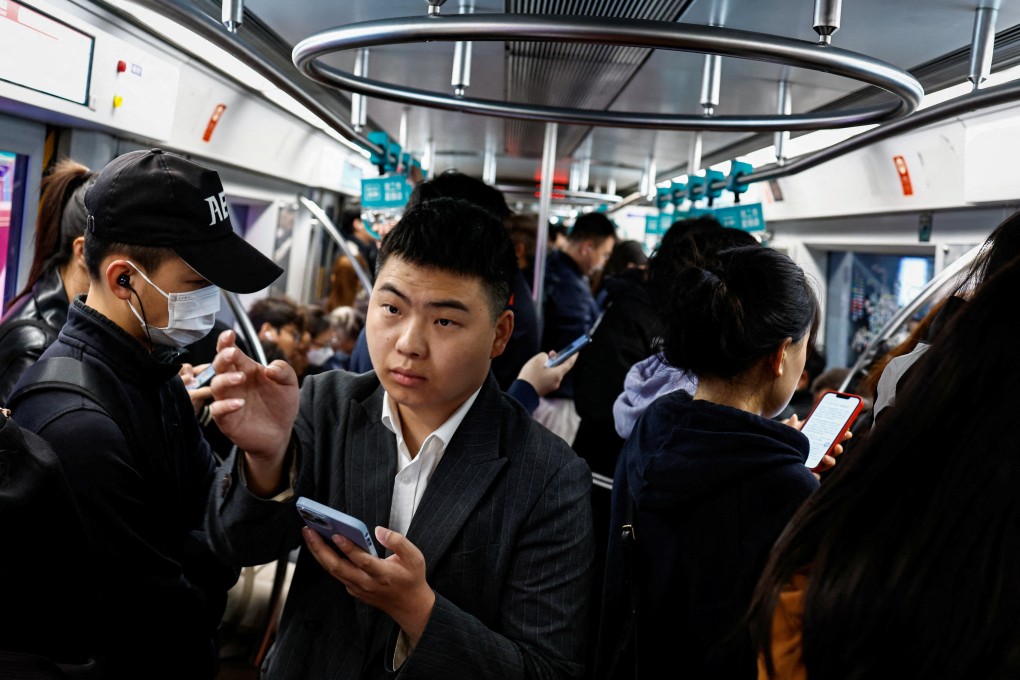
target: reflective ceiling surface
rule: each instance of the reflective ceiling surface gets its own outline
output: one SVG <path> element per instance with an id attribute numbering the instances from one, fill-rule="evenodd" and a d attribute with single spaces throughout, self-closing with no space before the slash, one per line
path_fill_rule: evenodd
<path id="1" fill-rule="evenodd" d="M 595 35 L 591 44 L 573 45 L 518 41 L 474 43 L 468 97 L 594 109 L 700 114 L 704 54 L 604 45 Z M 915 74 L 928 91 L 965 81 L 977 7 L 996 7 L 994 0 L 848 0 L 842 3 L 840 27 L 831 40 L 834 46 L 873 57 Z M 406 113 L 408 148 L 421 159 L 431 139 L 437 151 L 436 170 L 454 168 L 481 177 L 486 142 L 497 148 L 496 179 L 498 184 L 537 183 L 540 173 L 545 124 L 417 107 L 376 99 L 368 99 L 369 130 L 379 127 L 396 139 Z M 812 0 L 474 0 L 474 13 L 605 16 L 608 25 L 617 17 L 720 26 L 815 42 Z M 621 194 L 636 188 L 649 157 L 654 158 L 659 179 L 684 172 L 695 132 L 559 125 L 555 183 L 566 185 L 572 159 L 584 153 L 589 137 L 592 158 L 588 190 L 602 190 L 613 184 Z M 810 70 L 724 56 L 721 67 L 721 92 L 717 115 L 766 115 L 776 113 L 778 82 L 785 77 L 791 83 L 793 112 L 806 112 L 833 106 L 845 108 L 844 98 L 861 100 L 879 91 L 849 79 Z M 257 17 L 291 45 L 325 29 L 364 21 L 426 15 L 428 4 L 423 0 L 244 0 L 245 11 Z M 373 79 L 452 95 L 453 43 L 436 42 L 371 48 L 368 75 Z M 704 164 L 719 162 L 770 144 L 772 133 L 704 133 Z M 1020 59 L 1020 2 L 1007 2 L 997 7 L 996 69 Z M 338 53 L 323 61 L 346 71 L 354 71 L 354 53 Z M 448 0 L 440 12 L 453 15 L 462 10 L 462 0 Z"/>

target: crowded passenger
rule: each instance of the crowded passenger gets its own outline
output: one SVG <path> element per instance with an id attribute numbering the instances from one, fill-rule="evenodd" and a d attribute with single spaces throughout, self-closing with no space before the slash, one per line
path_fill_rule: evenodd
<path id="1" fill-rule="evenodd" d="M 95 174 L 83 165 L 68 159 L 58 162 L 42 180 L 40 205 L 36 224 L 33 259 L 25 287 L 13 298 L 0 323 L 0 405 L 6 402 L 22 373 L 38 359 L 48 346 L 54 342 L 67 317 L 68 307 L 75 296 L 88 292 L 89 280 L 83 257 L 83 246 L 86 215 L 83 195 L 95 180 Z"/>
<path id="2" fill-rule="evenodd" d="M 353 307 L 337 307 L 330 312 L 331 322 L 335 329 L 334 356 L 341 369 L 350 370 L 350 358 L 357 340 L 365 324 L 365 313 Z"/>
<path id="3" fill-rule="evenodd" d="M 1015 435 L 1009 425 L 1020 407 L 1020 397 L 1011 378 L 1020 374 L 1020 353 L 1016 352 L 1015 292 L 1020 289 L 1020 260 L 1014 260 L 988 277 L 932 342 L 897 391 L 896 407 L 887 409 L 862 445 L 848 453 L 815 495 L 796 513 L 776 546 L 757 589 L 752 612 L 760 679 L 807 680 L 829 678 L 1020 678 L 1020 506 L 1017 501 L 1020 470 Z"/>
<path id="4" fill-rule="evenodd" d="M 252 325 L 256 332 L 265 352 L 272 348 L 269 343 L 283 353 L 287 362 L 291 364 L 299 376 L 303 376 L 307 362 L 303 347 L 305 328 L 300 304 L 288 296 L 277 294 L 256 300 L 249 308 L 247 312 Z"/>
<path id="5" fill-rule="evenodd" d="M 685 262 L 675 274 L 662 315 L 665 329 L 663 354 L 668 364 L 698 377 L 694 394 L 678 390 L 659 397 L 642 414 L 622 450 L 615 473 L 596 676 L 602 678 L 633 677 L 636 665 L 642 677 L 669 677 L 678 673 L 701 678 L 754 678 L 756 661 L 750 637 L 740 624 L 771 547 L 794 511 L 820 484 L 806 465 L 808 439 L 793 427 L 772 420 L 788 403 L 802 373 L 819 306 L 802 270 L 785 255 L 757 244 L 723 249 L 699 263 Z M 628 526 L 635 541 L 622 535 Z"/>
<path id="6" fill-rule="evenodd" d="M 623 390 L 625 377 L 632 366 L 660 351 L 664 331 L 660 315 L 660 304 L 664 304 L 649 286 L 649 276 L 658 281 L 675 277 L 680 252 L 693 250 L 693 241 L 680 237 L 704 230 L 723 233 L 721 225 L 710 217 L 674 223 L 646 268 L 618 266 L 618 274 L 606 281 L 606 308 L 591 343 L 579 352 L 577 365 L 573 371 L 575 386 L 575 401 L 580 423 L 572 448 L 588 462 L 596 479 L 591 493 L 596 536 L 596 581 L 592 601 L 597 605 L 601 598 L 601 579 L 610 522 L 610 488 L 618 456 L 625 440 L 615 432 L 613 405 Z M 756 243 L 746 232 L 726 230 L 734 235 L 733 243 Z M 593 636 L 597 631 L 598 619 L 593 617 Z M 699 242 L 699 251 L 709 244 Z"/>
<path id="7" fill-rule="evenodd" d="M 616 226 L 603 213 L 591 212 L 578 217 L 567 238 L 567 245 L 563 250 L 550 252 L 547 256 L 544 283 L 542 347 L 547 350 L 560 350 L 591 330 L 600 312 L 590 287 L 590 277 L 604 266 L 616 243 Z M 575 407 L 573 378 L 568 373 L 559 388 L 542 399 L 540 406 L 534 413 L 534 417 L 569 443 L 573 443 L 580 420 Z"/>
<path id="8" fill-rule="evenodd" d="M 341 227 L 341 233 L 346 237 L 354 242 L 364 260 L 369 276 L 374 276 L 378 246 L 376 239 L 366 228 L 360 209 L 348 209 L 343 212 Z"/>
<path id="9" fill-rule="evenodd" d="M 218 174 L 176 155 L 156 149 L 123 154 L 104 168 L 86 194 L 87 223 L 83 253 L 90 281 L 87 297 L 76 297 L 58 339 L 20 380 L 12 404 L 21 426 L 41 435 L 55 450 L 80 511 L 92 556 L 98 605 L 91 613 L 90 631 L 96 638 L 96 655 L 102 662 L 103 678 L 213 678 L 218 663 L 214 635 L 237 571 L 211 554 L 204 531 L 204 517 L 216 464 L 200 432 L 191 403 L 178 374 L 181 348 L 211 330 L 220 303 L 220 289 L 248 293 L 264 288 L 283 272 L 233 232 Z M 51 368 L 95 377 L 92 396 L 66 389 L 40 389 L 35 376 Z M 52 527 L 40 527 L 40 541 L 53 541 Z"/>
<path id="10" fill-rule="evenodd" d="M 283 362 L 264 368 L 234 349 L 232 334 L 223 334 L 213 382 L 215 418 L 243 452 L 226 464 L 211 500 L 210 531 L 217 553 L 235 565 L 265 563 L 303 544 L 276 641 L 265 668 L 266 678 L 390 677 L 395 670 L 409 677 L 519 678 L 574 678 L 582 676 L 592 553 L 589 468 L 559 439 L 537 424 L 517 402 L 503 395 L 490 370 L 491 359 L 502 351 L 512 334 L 513 314 L 507 307 L 517 269 L 505 225 L 485 211 L 458 199 L 433 199 L 410 208 L 382 244 L 366 329 L 375 372 L 360 375 L 339 371 L 309 377 L 299 395 L 295 373 Z M 365 521 L 382 553 L 376 558 L 337 535 L 330 545 L 302 525 L 294 503 L 300 495 L 325 503 Z"/>
<path id="11" fill-rule="evenodd" d="M 302 307 L 303 323 L 308 340 L 305 352 L 306 356 L 306 367 L 305 376 L 343 368 L 341 361 L 336 356 L 334 345 L 337 341 L 337 329 L 334 318 L 317 305 L 306 305 Z"/>
<path id="12" fill-rule="evenodd" d="M 638 270 L 638 273 L 629 274 L 636 279 L 640 276 L 640 272 L 646 269 L 648 260 L 641 243 L 634 240 L 620 240 L 614 247 L 604 267 L 596 271 L 591 278 L 591 289 L 601 310 L 605 307 L 609 292 L 606 287 L 610 279 L 622 275 L 631 270 Z"/>
<path id="13" fill-rule="evenodd" d="M 345 254 L 341 253 L 334 261 L 330 274 L 328 294 L 321 303 L 324 310 L 330 310 L 344 306 L 357 307 L 362 310 L 366 307 L 368 294 L 351 259 Z M 365 258 L 360 254 L 356 256 L 358 264 L 371 280 L 373 273 L 368 270 L 368 264 Z"/>
<path id="14" fill-rule="evenodd" d="M 746 232 L 735 229 L 723 229 L 718 221 L 710 217 L 703 216 L 675 222 L 665 234 L 652 259 L 647 272 L 647 284 L 652 305 L 657 310 L 669 309 L 673 295 L 673 286 L 677 273 L 694 263 L 713 258 L 717 251 L 729 248 L 758 245 L 757 240 Z M 660 352 L 634 363 L 627 371 L 622 386 L 612 406 L 613 423 L 618 437 L 617 452 L 630 435 L 639 417 L 654 400 L 663 395 L 681 389 L 693 395 L 697 387 L 697 376 L 690 372 L 670 365 Z M 610 459 L 615 472 L 616 457 Z"/>
<path id="15" fill-rule="evenodd" d="M 537 217 L 533 214 L 513 214 L 509 221 L 510 234 L 514 245 L 518 266 L 527 285 L 529 290 L 533 290 L 534 278 L 534 266 L 536 254 L 537 234 Z"/>

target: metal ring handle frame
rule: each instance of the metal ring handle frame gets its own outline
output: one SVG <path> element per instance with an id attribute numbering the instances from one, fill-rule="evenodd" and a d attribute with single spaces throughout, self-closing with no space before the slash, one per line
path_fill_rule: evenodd
<path id="1" fill-rule="evenodd" d="M 355 23 L 316 33 L 297 44 L 291 54 L 296 67 L 307 76 L 323 84 L 377 98 L 421 106 L 508 118 L 596 126 L 658 129 L 744 132 L 830 129 L 883 122 L 913 114 L 924 95 L 923 87 L 911 74 L 888 63 L 855 52 L 801 40 L 720 27 L 631 19 L 613 19 L 610 24 L 603 18 L 542 15 L 466 15 L 413 17 Z M 330 53 L 368 47 L 435 41 L 464 41 L 500 41 L 507 40 L 604 44 L 713 54 L 762 61 L 826 72 L 873 85 L 898 97 L 900 101 L 875 107 L 787 115 L 737 116 L 680 115 L 606 111 L 511 103 L 484 99 L 462 98 L 367 79 L 324 65 L 316 60 Z"/>

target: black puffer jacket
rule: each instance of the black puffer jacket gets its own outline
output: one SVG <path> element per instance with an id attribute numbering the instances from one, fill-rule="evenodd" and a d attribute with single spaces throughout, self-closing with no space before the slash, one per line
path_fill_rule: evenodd
<path id="1" fill-rule="evenodd" d="M 0 406 L 6 402 L 19 378 L 41 355 L 45 349 L 55 341 L 60 330 L 67 318 L 69 303 L 59 272 L 55 270 L 40 278 L 29 294 L 20 299 L 0 321 Z"/>

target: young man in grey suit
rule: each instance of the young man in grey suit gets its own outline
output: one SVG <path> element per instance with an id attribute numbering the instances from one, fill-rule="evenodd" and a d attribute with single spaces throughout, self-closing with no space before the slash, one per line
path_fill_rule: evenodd
<path id="1" fill-rule="evenodd" d="M 360 375 L 337 371 L 308 378 L 299 394 L 295 373 L 282 361 L 263 368 L 235 349 L 230 331 L 220 337 L 212 409 L 219 427 L 238 445 L 239 453 L 224 465 L 212 497 L 208 527 L 218 555 L 240 566 L 267 563 L 303 542 L 275 646 L 264 667 L 267 678 L 386 678 L 396 671 L 406 678 L 576 678 L 582 676 L 593 553 L 589 467 L 561 440 L 540 425 L 515 401 L 503 395 L 490 371 L 491 359 L 501 353 L 513 329 L 513 313 L 507 309 L 516 262 L 508 231 L 488 213 L 463 201 L 441 198 L 412 207 L 382 243 L 367 320 L 369 348 L 375 371 Z M 373 530 L 381 555 L 376 558 L 338 535 L 328 542 L 304 526 L 294 506 L 301 495 L 360 518 Z"/>

